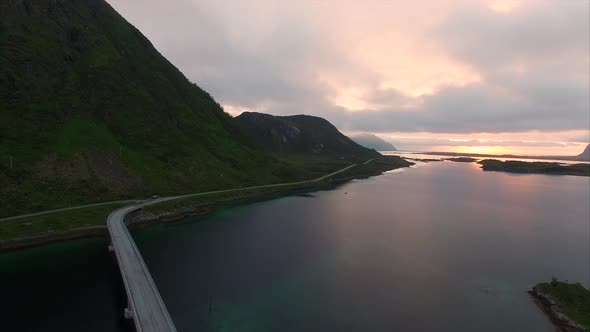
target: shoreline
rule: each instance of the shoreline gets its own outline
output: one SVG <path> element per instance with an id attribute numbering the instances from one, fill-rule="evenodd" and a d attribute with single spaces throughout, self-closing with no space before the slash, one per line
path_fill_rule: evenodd
<path id="1" fill-rule="evenodd" d="M 155 213 L 145 211 L 143 208 L 126 216 L 125 221 L 130 231 L 140 230 L 155 224 L 159 224 L 179 222 L 187 218 L 196 216 L 203 217 L 208 216 L 220 208 L 254 203 L 292 195 L 322 190 L 328 190 L 355 179 L 364 179 L 382 174 L 387 171 L 410 166 L 394 165 L 390 165 L 362 172 L 342 178 L 332 179 L 327 182 L 310 182 L 294 188 L 277 188 L 272 191 L 255 193 L 240 197 L 224 198 L 180 208 Z M 0 254 L 41 246 L 63 241 L 96 237 L 108 237 L 108 230 L 106 224 L 74 228 L 61 231 L 5 240 L 0 240 Z"/>
<path id="2" fill-rule="evenodd" d="M 477 162 L 483 171 L 492 171 L 519 174 L 531 174 L 554 175 L 566 175 L 575 176 L 590 177 L 590 164 L 580 163 L 564 165 L 554 162 L 540 162 L 506 161 L 502 161 L 495 159 L 485 159 Z"/>
<path id="3" fill-rule="evenodd" d="M 108 229 L 106 225 L 94 225 L 96 226 L 91 226 L 75 228 L 63 231 L 59 231 L 7 240 L 0 240 L 0 254 L 10 252 L 41 246 L 57 242 L 86 238 L 99 237 L 108 236 Z"/>
<path id="4" fill-rule="evenodd" d="M 305 188 L 305 190 L 300 190 L 287 189 L 282 191 L 264 194 L 255 195 L 233 199 L 223 199 L 193 206 L 195 207 L 177 209 L 156 213 L 145 212 L 143 208 L 129 214 L 125 219 L 126 224 L 129 230 L 132 231 L 144 229 L 155 224 L 159 224 L 179 222 L 187 218 L 197 216 L 204 217 L 209 215 L 219 208 L 247 204 L 283 197 L 300 193 L 315 191 L 322 188 L 318 186 Z M 108 229 L 106 224 L 74 228 L 66 230 L 6 240 L 0 240 L 0 254 L 36 247 L 63 241 L 97 237 L 108 237 Z"/>
<path id="5" fill-rule="evenodd" d="M 538 306 L 558 329 L 563 332 L 588 332 L 588 330 L 574 321 L 566 315 L 556 300 L 550 295 L 539 290 L 538 285 L 532 287 L 528 292 Z"/>
<path id="6" fill-rule="evenodd" d="M 263 201 L 321 190 L 328 190 L 336 186 L 357 178 L 335 180 L 328 184 L 321 184 L 294 189 L 292 188 L 266 193 L 259 193 L 254 195 L 236 198 L 218 200 L 201 204 L 195 204 L 194 206 L 156 213 L 146 212 L 143 208 L 129 214 L 125 219 L 126 224 L 130 231 L 141 230 L 156 224 L 160 224 L 180 222 L 185 219 L 191 217 L 205 217 L 211 214 L 220 208 L 254 203 Z M 36 247 L 63 241 L 87 238 L 100 237 L 108 237 L 108 229 L 106 225 L 91 226 L 75 228 L 64 231 L 60 231 L 49 233 L 6 240 L 0 240 L 0 254 Z"/>

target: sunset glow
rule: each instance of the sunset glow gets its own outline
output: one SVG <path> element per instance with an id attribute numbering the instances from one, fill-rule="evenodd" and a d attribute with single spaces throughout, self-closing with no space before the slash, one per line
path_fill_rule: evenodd
<path id="1" fill-rule="evenodd" d="M 509 12 L 517 8 L 521 1 L 517 0 L 493 0 L 488 2 L 488 4 L 491 9 L 496 11 L 503 12 Z"/>
<path id="2" fill-rule="evenodd" d="M 499 155 L 508 153 L 506 148 L 493 146 L 459 146 L 448 149 L 452 152 L 468 153 L 481 154 L 486 154 Z"/>
<path id="3" fill-rule="evenodd" d="M 234 117 L 244 111 L 258 111 L 277 115 L 306 114 L 324 117 L 343 132 L 366 132 L 380 135 L 400 149 L 429 151 L 445 149 L 464 152 L 568 155 L 580 153 L 590 140 L 590 54 L 590 5 L 589 1 L 511 0 L 441 0 L 424 2 L 392 1 L 344 2 L 334 0 L 279 3 L 269 0 L 242 2 L 183 1 L 174 6 L 154 0 L 108 0 L 111 4 L 141 30 L 190 79 L 209 91 Z M 488 140 L 501 143 L 486 144 L 446 145 L 438 140 Z M 162 12 L 168 17 L 174 17 L 173 24 L 162 22 Z"/>

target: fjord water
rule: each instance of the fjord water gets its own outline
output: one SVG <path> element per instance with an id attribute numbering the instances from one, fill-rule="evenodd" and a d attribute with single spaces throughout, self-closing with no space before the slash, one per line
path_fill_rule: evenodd
<path id="1" fill-rule="evenodd" d="M 209 218 L 170 225 L 159 225 L 134 235 L 179 331 L 554 331 L 553 327 L 525 292 L 530 286 L 553 276 L 590 286 L 590 179 L 585 177 L 511 174 L 481 171 L 476 164 L 433 162 L 342 185 L 332 190 L 313 193 L 313 197 L 294 196 L 222 210 Z M 4 325 L 19 330 L 99 331 L 121 329 L 117 314 L 121 309 L 121 289 L 103 240 L 85 240 L 65 243 L 0 256 L 1 315 Z"/>

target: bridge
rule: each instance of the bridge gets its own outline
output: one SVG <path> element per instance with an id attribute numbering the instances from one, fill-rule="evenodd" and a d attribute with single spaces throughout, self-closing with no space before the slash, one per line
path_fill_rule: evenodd
<path id="1" fill-rule="evenodd" d="M 107 224 L 111 242 L 109 249 L 115 254 L 127 295 L 128 305 L 124 312 L 126 318 L 134 320 L 137 332 L 160 332 L 177 331 L 145 263 L 124 221 L 126 215 L 145 206 L 179 198 L 252 189 L 288 186 L 316 182 L 343 172 L 357 165 L 353 164 L 342 169 L 313 180 L 230 189 L 178 196 L 167 197 L 144 201 L 140 204 L 128 206 L 115 210 L 108 216 Z M 363 165 L 373 161 L 367 160 Z"/>
<path id="2" fill-rule="evenodd" d="M 109 249 L 114 252 L 125 288 L 128 300 L 128 306 L 124 312 L 126 318 L 133 319 L 137 332 L 144 332 L 159 331 L 164 332 L 176 330 L 172 320 L 144 261 L 124 222 L 126 215 L 145 206 L 175 199 L 206 195 L 264 188 L 282 187 L 312 183 L 321 181 L 338 174 L 358 165 L 353 164 L 339 170 L 312 180 L 237 188 L 158 198 L 149 200 L 139 199 L 123 200 L 68 207 L 23 215 L 1 218 L 0 221 L 17 219 L 42 215 L 115 203 L 130 203 L 135 204 L 115 210 L 108 216 L 107 224 L 111 242 Z M 375 159 L 369 159 L 362 164 L 366 165 Z"/>
<path id="3" fill-rule="evenodd" d="M 111 242 L 109 249 L 115 253 L 126 291 L 128 302 L 128 306 L 125 310 L 125 318 L 133 318 L 137 332 L 160 332 L 177 331 L 146 265 L 133 239 L 124 223 L 124 219 L 127 214 L 136 210 L 140 209 L 142 205 L 123 207 L 110 214 L 107 221 Z"/>

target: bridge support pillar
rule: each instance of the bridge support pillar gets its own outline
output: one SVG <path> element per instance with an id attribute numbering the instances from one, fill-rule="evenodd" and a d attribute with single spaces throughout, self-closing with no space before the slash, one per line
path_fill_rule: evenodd
<path id="1" fill-rule="evenodd" d="M 133 313 L 131 309 L 129 308 L 125 308 L 124 311 L 124 315 L 125 319 L 132 319 L 133 317 Z"/>

